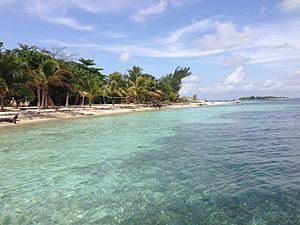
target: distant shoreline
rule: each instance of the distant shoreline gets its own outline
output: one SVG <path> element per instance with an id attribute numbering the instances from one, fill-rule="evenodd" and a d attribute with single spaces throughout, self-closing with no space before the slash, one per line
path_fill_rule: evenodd
<path id="1" fill-rule="evenodd" d="M 268 100 L 283 99 L 290 99 L 289 97 L 279 96 L 250 96 L 248 97 L 242 97 L 238 99 L 241 100 Z"/>

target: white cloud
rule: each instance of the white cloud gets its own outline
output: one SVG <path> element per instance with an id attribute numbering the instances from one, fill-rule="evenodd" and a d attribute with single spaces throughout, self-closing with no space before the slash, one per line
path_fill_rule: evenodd
<path id="1" fill-rule="evenodd" d="M 223 60 L 223 64 L 234 65 L 268 63 L 300 58 L 300 28 L 300 18 L 291 18 L 262 25 L 240 27 L 229 21 L 223 21 L 222 17 L 218 16 L 200 20 L 194 22 L 158 38 L 147 37 L 147 42 L 143 40 L 132 42 L 128 39 L 123 41 L 119 44 L 99 44 L 86 40 L 93 44 L 79 43 L 67 43 L 67 45 L 76 48 L 91 46 L 95 47 L 99 51 L 104 51 L 117 53 L 126 52 L 133 56 L 172 58 L 180 58 L 210 56 L 216 57 L 220 62 L 220 59 L 225 57 L 221 54 L 232 55 Z M 153 0 L 149 1 L 131 0 L 126 1 L 122 0 L 53 0 L 49 1 L 39 0 L 1 0 L 0 4 L 14 3 L 31 16 L 52 23 L 67 26 L 71 28 L 86 31 L 95 31 L 96 29 L 93 25 L 87 24 L 74 16 L 73 17 L 72 10 L 83 10 L 90 13 L 114 13 L 122 10 L 131 8 L 132 10 L 140 8 L 136 15 L 140 15 L 139 19 L 145 20 L 155 14 L 164 12 L 170 5 L 174 6 L 183 5 L 187 2 L 197 2 L 197 0 L 184 0 L 184 4 L 179 0 Z M 284 0 L 281 5 L 283 8 L 291 10 L 298 7 L 300 0 Z M 124 34 L 103 34 L 110 31 L 104 31 L 102 36 L 114 36 L 114 38 L 124 37 Z M 147 4 L 153 4 L 147 7 Z"/>
<path id="2" fill-rule="evenodd" d="M 250 27 L 246 27 L 240 32 L 236 30 L 234 24 L 230 22 L 228 23 L 218 23 L 216 32 L 217 33 L 204 35 L 204 36 L 195 42 L 195 46 L 201 49 L 206 50 L 222 49 L 227 48 L 225 49 L 232 48 L 238 46 L 242 46 L 251 43 L 253 40 L 254 35 L 253 31 Z"/>
<path id="3" fill-rule="evenodd" d="M 295 73 L 288 75 L 283 76 L 279 78 L 277 78 L 270 80 L 270 79 L 265 81 L 265 82 L 262 86 L 262 88 L 274 90 L 278 90 L 295 91 L 300 91 L 300 75 L 299 71 L 296 71 Z"/>
<path id="4" fill-rule="evenodd" d="M 132 7 L 141 1 L 137 0 L 65 0 L 65 2 L 68 2 L 74 6 L 84 10 L 88 12 L 94 13 L 98 13 L 107 12 L 112 13 L 117 12 L 126 8 L 128 8 Z"/>
<path id="5" fill-rule="evenodd" d="M 195 33 L 201 31 L 206 31 L 210 29 L 215 26 L 215 24 L 213 18 L 209 18 L 201 20 L 200 20 L 193 23 L 192 24 L 180 29 L 173 32 L 168 36 L 165 38 L 164 39 L 165 43 L 173 43 L 177 42 L 182 38 L 185 36 L 187 36 Z"/>
<path id="6" fill-rule="evenodd" d="M 194 75 L 190 75 L 192 76 L 189 76 L 183 79 L 183 83 L 196 83 L 200 81 L 200 80 L 199 76 Z"/>
<path id="7" fill-rule="evenodd" d="M 270 80 L 271 79 L 267 80 L 263 83 L 262 87 L 265 88 L 269 89 L 269 88 L 273 89 L 274 88 L 278 88 L 282 86 L 282 84 L 280 84 L 280 81 L 278 79 Z"/>
<path id="8" fill-rule="evenodd" d="M 233 73 L 228 76 L 224 82 L 224 85 L 227 86 L 232 86 L 241 84 L 241 83 L 246 77 L 244 70 L 244 68 L 242 67 L 237 67 Z"/>
<path id="9" fill-rule="evenodd" d="M 237 67 L 233 73 L 226 77 L 224 81 L 217 84 L 215 84 L 204 86 L 199 82 L 200 80 L 198 76 L 191 76 L 183 80 L 183 85 L 180 93 L 181 95 L 185 95 L 200 94 L 201 97 L 201 93 L 223 93 L 238 92 L 251 91 L 256 89 L 256 85 L 255 85 L 251 83 L 246 83 L 245 80 L 246 76 L 243 67 Z"/>
<path id="10" fill-rule="evenodd" d="M 237 75 L 233 76 L 231 74 L 223 83 L 201 86 L 200 83 L 197 87 L 196 85 L 197 91 L 195 91 L 195 85 L 191 87 L 194 88 L 190 93 L 186 88 L 185 94 L 191 94 L 196 93 L 200 96 L 203 96 L 204 93 L 210 96 L 222 96 L 223 92 L 227 94 L 227 96 L 238 97 L 245 95 L 277 95 L 283 96 L 289 93 L 289 95 L 296 95 L 297 96 L 300 90 L 300 70 L 292 74 L 287 75 L 272 79 L 269 79 L 264 82 L 260 83 L 251 83 L 245 82 L 245 79 Z M 237 81 L 230 83 L 236 83 L 233 85 L 225 85 L 228 80 L 230 76 L 235 77 L 240 77 L 236 79 L 230 78 Z"/>
<path id="11" fill-rule="evenodd" d="M 34 17 L 37 17 L 42 20 L 56 24 L 64 25 L 74 29 L 86 31 L 94 31 L 95 27 L 94 26 L 82 24 L 75 19 L 64 15 L 65 13 L 60 10 L 61 8 L 63 9 L 66 3 L 64 2 L 60 2 L 56 0 L 49 1 L 35 0 L 27 0 L 29 1 L 24 1 L 24 8 L 26 13 Z"/>
<path id="12" fill-rule="evenodd" d="M 122 40 L 121 44 L 101 44 L 90 42 L 63 42 L 54 40 L 50 40 L 50 44 L 58 44 L 66 47 L 91 49 L 103 52 L 111 52 L 115 53 L 126 52 L 134 56 L 161 58 L 187 58 L 209 56 L 218 63 L 228 65 L 241 66 L 245 64 L 263 64 L 277 62 L 295 59 L 300 59 L 300 30 L 297 28 L 300 27 L 300 20 L 287 20 L 274 23 L 261 25 L 251 28 L 246 26 L 238 31 L 232 22 L 219 22 L 209 17 L 207 20 L 202 20 L 177 30 L 168 35 L 165 38 L 161 37 L 158 41 L 157 37 L 148 39 L 147 42 L 141 42 L 126 40 Z M 207 46 L 191 44 L 193 39 L 201 40 L 208 36 L 212 38 L 212 46 Z M 227 35 L 225 31 L 230 32 Z"/>
<path id="13" fill-rule="evenodd" d="M 168 5 L 168 0 L 160 0 L 157 4 L 153 4 L 148 7 L 149 8 L 140 9 L 134 14 L 132 15 L 132 19 L 137 22 L 143 22 L 153 15 L 157 15 L 162 13 L 167 9 Z"/>
<path id="14" fill-rule="evenodd" d="M 193 94 L 198 92 L 198 88 L 200 80 L 199 76 L 193 75 L 192 75 L 188 77 L 183 79 L 182 83 L 182 87 L 180 91 L 180 95 L 188 95 Z"/>
<path id="15" fill-rule="evenodd" d="M 64 25 L 75 29 L 87 31 L 94 31 L 95 27 L 91 25 L 85 24 L 79 21 L 79 19 L 72 16 L 68 15 L 73 9 L 77 10 L 81 10 L 90 13 L 108 13 L 113 14 L 130 8 L 135 9 L 142 6 L 146 4 L 144 1 L 136 0 L 76 0 L 8 0 L 1 0 L 0 5 L 7 5 L 10 3 L 14 3 L 14 7 L 20 9 L 29 15 L 36 18 L 49 22 L 56 24 Z"/>
<path id="16" fill-rule="evenodd" d="M 50 22 L 57 23 L 55 24 L 65 25 L 71 28 L 78 29 L 76 30 L 90 31 L 94 31 L 95 29 L 95 27 L 90 25 L 84 25 L 79 23 L 79 22 L 72 18 L 66 17 L 58 17 L 54 18 L 46 17 L 44 19 Z"/>
<path id="17" fill-rule="evenodd" d="M 127 52 L 124 52 L 123 54 L 122 52 L 119 58 L 120 60 L 125 62 L 130 60 L 131 59 L 131 55 Z"/>
<path id="18" fill-rule="evenodd" d="M 225 65 L 233 65 L 237 66 L 247 64 L 249 61 L 249 56 L 248 56 L 244 54 L 239 54 L 235 55 L 232 55 L 224 58 L 222 62 Z"/>
<path id="19" fill-rule="evenodd" d="M 300 0 L 283 0 L 280 5 L 280 6 L 284 11 L 289 12 L 293 11 L 298 10 L 300 9 Z"/>

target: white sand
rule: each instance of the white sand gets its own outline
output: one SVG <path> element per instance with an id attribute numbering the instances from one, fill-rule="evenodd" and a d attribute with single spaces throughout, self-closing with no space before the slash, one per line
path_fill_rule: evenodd
<path id="1" fill-rule="evenodd" d="M 192 108 L 204 106 L 217 106 L 226 104 L 230 104 L 227 102 L 201 102 L 197 103 L 193 103 L 185 104 L 181 103 L 169 105 L 165 105 L 161 108 L 157 107 L 153 107 L 144 105 L 128 104 L 119 104 L 114 107 L 111 105 L 94 105 L 91 107 L 87 106 L 83 107 L 75 107 L 52 109 L 47 109 L 39 110 L 35 108 L 31 108 L 24 110 L 17 109 L 11 108 L 6 108 L 7 112 L 0 112 L 0 117 L 12 117 L 16 114 L 19 114 L 17 125 L 20 124 L 27 124 L 60 119 L 79 118 L 90 116 L 100 116 L 118 114 L 134 112 L 151 111 L 156 110 L 173 109 Z M 12 126 L 16 126 L 16 124 L 8 123 L 0 123 L 0 127 Z"/>

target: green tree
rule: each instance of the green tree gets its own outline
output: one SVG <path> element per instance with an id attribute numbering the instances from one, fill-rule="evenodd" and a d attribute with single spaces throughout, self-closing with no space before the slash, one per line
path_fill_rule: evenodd
<path id="1" fill-rule="evenodd" d="M 82 104 L 84 104 L 84 100 L 85 96 L 87 98 L 89 102 L 89 106 L 91 107 L 93 103 L 95 97 L 100 96 L 102 93 L 102 88 L 103 82 L 101 78 L 100 80 L 100 77 L 93 76 L 89 76 L 80 84 L 76 86 L 76 90 L 79 92 L 83 99 Z"/>
<path id="2" fill-rule="evenodd" d="M 182 86 L 182 79 L 183 79 L 191 75 L 190 68 L 183 67 L 185 68 L 178 67 L 174 72 L 159 79 L 159 83 L 158 85 L 160 90 L 162 90 L 167 98 L 167 100 L 174 101 L 174 99 L 178 100 L 178 94 Z"/>
<path id="3" fill-rule="evenodd" d="M 141 67 L 137 66 L 133 66 L 133 68 L 128 70 L 128 78 L 131 82 L 135 82 L 138 77 L 143 75 L 142 73 L 143 69 Z"/>
<path id="4" fill-rule="evenodd" d="M 190 98 L 188 96 L 184 96 L 183 98 L 182 96 L 182 102 L 185 103 L 189 103 L 190 102 Z"/>
<path id="5" fill-rule="evenodd" d="M 1 104 L 0 110 L 4 112 L 4 105 L 5 97 L 9 94 L 13 94 L 18 96 L 27 95 L 28 97 L 32 97 L 34 95 L 30 88 L 29 89 L 26 85 L 26 78 L 24 75 L 24 71 L 25 65 L 17 61 L 17 59 L 14 53 L 10 51 L 0 52 L 0 106 Z"/>
<path id="6" fill-rule="evenodd" d="M 51 59 L 53 59 L 53 57 L 45 52 L 46 51 L 42 51 L 36 46 L 30 46 L 26 44 L 19 44 L 19 47 L 15 49 L 13 49 L 13 51 L 16 55 L 19 60 L 20 61 L 26 63 L 29 68 L 33 70 L 37 70 L 44 61 Z"/>
<path id="7" fill-rule="evenodd" d="M 41 107 L 41 93 L 43 86 L 43 81 L 44 77 L 42 72 L 41 69 L 41 65 L 40 68 L 36 70 L 34 70 L 30 68 L 28 68 L 28 75 L 29 79 L 28 84 L 30 86 L 34 89 L 36 90 L 37 101 L 38 109 L 42 108 Z"/>
<path id="8" fill-rule="evenodd" d="M 38 76 L 41 77 L 42 83 L 42 96 L 41 103 L 42 107 L 47 108 L 50 102 L 52 102 L 51 96 L 49 94 L 49 87 L 54 86 L 58 86 L 63 87 L 63 86 L 67 87 L 71 89 L 71 85 L 67 82 L 71 74 L 68 70 L 62 69 L 61 69 L 59 64 L 56 60 L 51 59 L 49 60 L 44 61 L 40 67 Z"/>
<path id="9" fill-rule="evenodd" d="M 178 94 L 172 91 L 169 93 L 168 94 L 169 100 L 174 103 L 175 102 L 178 100 L 179 96 Z"/>
<path id="10" fill-rule="evenodd" d="M 84 97 L 81 95 L 83 94 L 78 91 L 78 87 L 84 84 L 84 83 L 86 79 L 90 79 L 90 77 L 97 77 L 97 79 L 102 81 L 104 85 L 106 83 L 105 79 L 106 77 L 101 73 L 102 69 L 103 68 L 99 68 L 95 67 L 95 64 L 93 60 L 88 59 L 84 59 L 80 58 L 79 62 L 69 61 L 64 63 L 65 68 L 71 72 L 72 76 L 69 82 L 75 87 L 72 93 L 70 93 L 77 97 L 76 98 L 75 103 L 76 105 L 79 98 L 79 96 Z M 102 92 L 103 100 L 105 103 L 105 98 L 106 94 L 103 90 Z"/>
<path id="11" fill-rule="evenodd" d="M 139 76 L 134 82 L 130 80 L 130 86 L 127 91 L 128 95 L 134 99 L 134 103 L 135 103 L 139 100 L 137 99 L 145 96 L 147 90 L 146 87 L 146 79 L 144 77 L 140 76 Z"/>
<path id="12" fill-rule="evenodd" d="M 121 96 L 127 95 L 127 94 L 124 88 L 120 87 L 119 83 L 115 80 L 110 80 L 108 84 L 108 85 L 105 86 L 105 89 L 108 94 L 111 95 L 113 107 L 115 104 L 115 98 Z"/>

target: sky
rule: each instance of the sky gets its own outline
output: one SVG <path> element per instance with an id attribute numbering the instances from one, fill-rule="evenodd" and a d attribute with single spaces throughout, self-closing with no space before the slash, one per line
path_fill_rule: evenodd
<path id="1" fill-rule="evenodd" d="M 159 77 L 167 74 L 175 70 L 179 66 L 191 68 L 192 75 L 184 80 L 181 95 L 191 95 L 195 94 L 202 99 L 235 99 L 242 96 L 257 95 L 270 95 L 294 97 L 300 97 L 300 0 L 181 0 L 4 0 L 0 0 L 0 39 L 7 48 L 15 48 L 19 42 L 49 48 L 54 47 L 66 47 L 67 52 L 76 53 L 75 58 L 90 58 L 95 60 L 96 64 L 104 69 L 103 73 L 108 74 L 115 71 L 125 72 L 134 65 L 144 68 L 144 72 Z"/>

